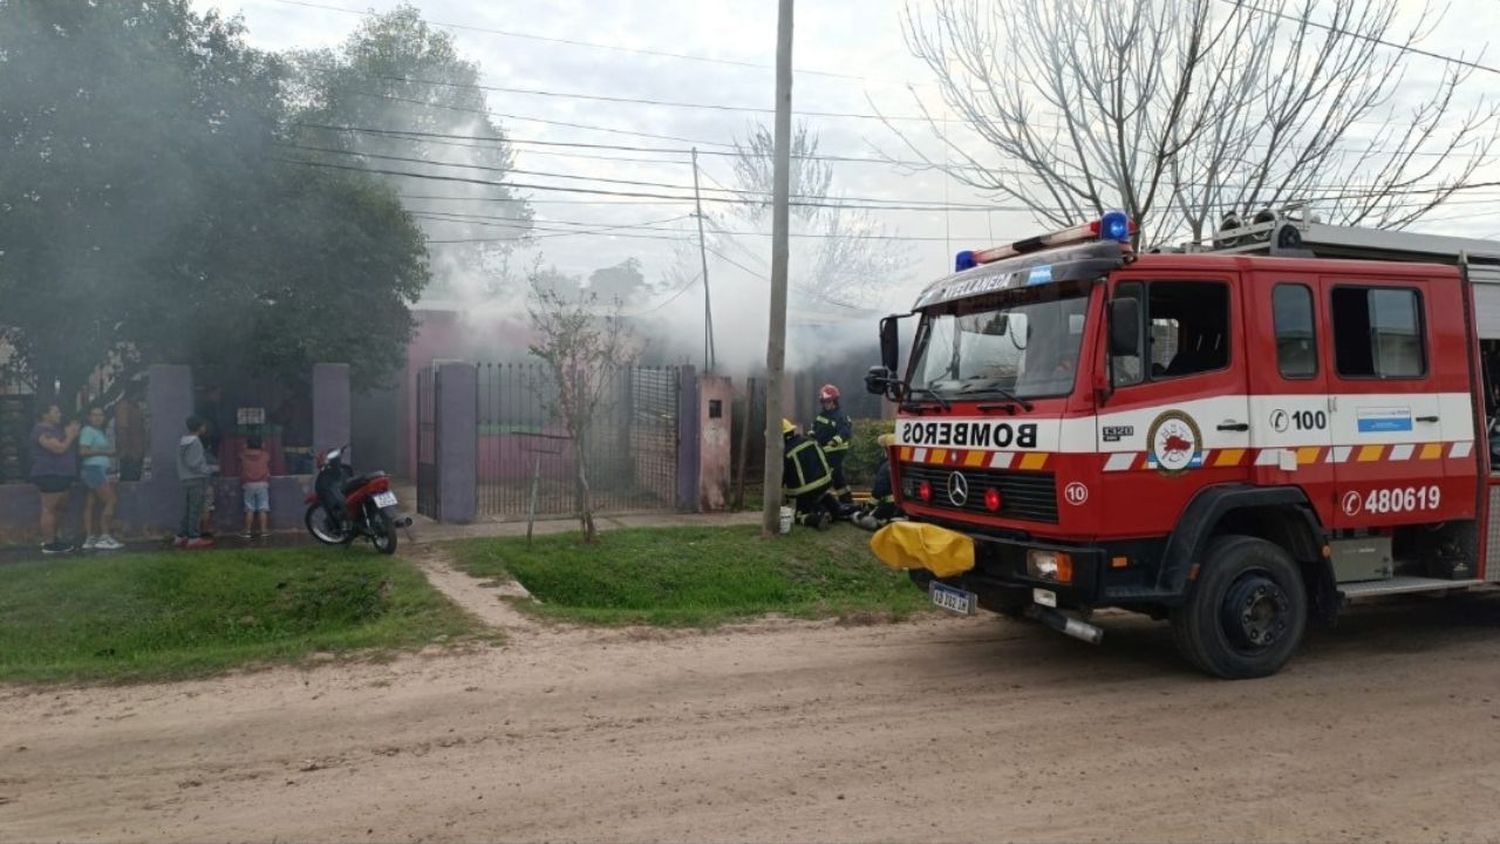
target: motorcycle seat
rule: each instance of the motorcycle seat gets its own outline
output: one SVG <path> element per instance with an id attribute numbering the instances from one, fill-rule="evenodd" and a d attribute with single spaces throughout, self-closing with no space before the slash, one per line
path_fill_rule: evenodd
<path id="1" fill-rule="evenodd" d="M 386 477 L 386 473 L 382 471 L 376 471 L 365 474 L 358 475 L 343 483 L 341 490 L 345 495 L 373 480 Z"/>

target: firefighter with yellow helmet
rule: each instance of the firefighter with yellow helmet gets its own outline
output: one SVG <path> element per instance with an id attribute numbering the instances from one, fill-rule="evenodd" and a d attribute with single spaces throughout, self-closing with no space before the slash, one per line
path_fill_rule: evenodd
<path id="1" fill-rule="evenodd" d="M 817 441 L 801 434 L 790 420 L 782 419 L 782 428 L 784 439 L 784 461 L 782 483 L 784 496 L 793 498 L 797 523 L 821 530 L 827 528 L 835 518 L 843 515 L 843 508 L 832 493 L 833 474 L 827 457 Z"/>
<path id="2" fill-rule="evenodd" d="M 895 439 L 893 434 L 881 434 L 877 440 L 882 449 L 882 458 L 874 476 L 871 492 L 872 500 L 871 504 L 853 517 L 852 521 L 860 527 L 869 530 L 877 530 L 892 521 L 904 518 L 904 513 L 896 502 L 890 469 L 889 450 Z"/>

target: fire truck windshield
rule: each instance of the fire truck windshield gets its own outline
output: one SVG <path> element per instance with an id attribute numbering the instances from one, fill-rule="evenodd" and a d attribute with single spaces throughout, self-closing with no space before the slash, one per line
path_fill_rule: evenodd
<path id="1" fill-rule="evenodd" d="M 1024 302 L 996 307 L 993 296 L 927 314 L 920 330 L 911 373 L 912 390 L 948 399 L 979 398 L 996 395 L 1024 399 L 1065 395 L 1073 390 L 1088 303 L 1087 290 L 1071 293 L 1055 291 L 1056 297 L 1037 302 L 1032 296 Z"/>

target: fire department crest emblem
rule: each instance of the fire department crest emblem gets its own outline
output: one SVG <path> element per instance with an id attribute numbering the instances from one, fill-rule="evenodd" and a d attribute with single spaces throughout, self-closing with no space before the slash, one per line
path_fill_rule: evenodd
<path id="1" fill-rule="evenodd" d="M 1147 457 L 1147 466 L 1169 476 L 1178 474 L 1202 465 L 1202 437 L 1198 427 L 1191 417 L 1181 411 L 1169 410 L 1159 415 L 1150 426 L 1147 441 L 1150 450 Z"/>

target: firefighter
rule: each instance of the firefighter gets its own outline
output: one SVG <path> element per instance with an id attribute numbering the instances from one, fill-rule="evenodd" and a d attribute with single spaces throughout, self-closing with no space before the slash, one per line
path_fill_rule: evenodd
<path id="1" fill-rule="evenodd" d="M 816 417 L 813 428 L 813 436 L 827 457 L 832 475 L 832 493 L 842 504 L 852 505 L 853 498 L 843 471 L 844 460 L 852 444 L 852 424 L 848 416 L 839 408 L 840 390 L 832 384 L 825 384 L 818 390 L 822 412 Z"/>
<path id="2" fill-rule="evenodd" d="M 883 450 L 881 462 L 876 470 L 872 486 L 872 505 L 855 516 L 852 521 L 861 528 L 874 531 L 894 520 L 904 518 L 904 514 L 896 503 L 893 487 L 888 450 L 894 441 L 894 434 L 883 434 L 877 439 Z"/>
<path id="3" fill-rule="evenodd" d="M 791 420 L 782 419 L 784 441 L 784 463 L 782 483 L 784 495 L 794 499 L 796 523 L 824 530 L 843 512 L 840 504 L 831 493 L 832 475 L 828 459 L 816 441 L 799 434 Z"/>

